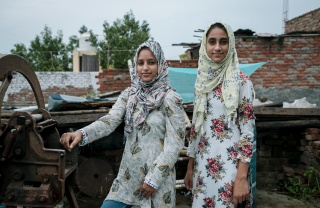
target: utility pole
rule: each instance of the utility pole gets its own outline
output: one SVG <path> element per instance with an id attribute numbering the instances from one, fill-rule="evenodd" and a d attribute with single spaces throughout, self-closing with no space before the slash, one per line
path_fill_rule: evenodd
<path id="1" fill-rule="evenodd" d="M 110 54 L 110 45 L 108 40 L 107 45 L 108 48 L 107 53 L 107 68 L 109 68 L 109 64 Z"/>
<path id="2" fill-rule="evenodd" d="M 283 35 L 285 32 L 286 22 L 288 19 L 289 5 L 289 1 L 287 0 L 283 0 L 283 26 L 282 24 L 283 30 Z"/>

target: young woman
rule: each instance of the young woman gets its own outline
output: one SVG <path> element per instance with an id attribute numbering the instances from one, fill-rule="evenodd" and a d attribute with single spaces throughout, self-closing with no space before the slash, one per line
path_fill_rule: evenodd
<path id="1" fill-rule="evenodd" d="M 66 133 L 61 136 L 61 142 L 66 149 L 70 150 L 79 142 L 84 145 L 108 135 L 115 130 L 118 125 L 123 121 L 125 122 L 125 137 L 126 143 L 119 171 L 117 176 L 114 181 L 106 199 L 101 206 L 113 208 L 122 207 L 169 207 L 175 207 L 175 182 L 176 178 L 174 165 L 177 160 L 179 152 L 184 147 L 184 141 L 186 125 L 185 114 L 182 104 L 182 99 L 171 87 L 168 78 L 168 66 L 164 57 L 163 51 L 158 43 L 154 41 L 147 41 L 139 46 L 136 52 L 133 69 L 131 73 L 131 86 L 122 92 L 117 101 L 107 115 L 87 126 L 73 133 Z"/>
<path id="2" fill-rule="evenodd" d="M 254 89 L 249 77 L 240 71 L 235 45 L 235 40 L 233 32 L 230 26 L 221 22 L 217 22 L 210 25 L 204 33 L 199 53 L 198 72 L 195 87 L 195 98 L 191 132 L 188 150 L 189 162 L 187 172 L 184 180 L 186 185 L 187 189 L 192 190 L 193 196 L 193 202 L 192 207 L 196 208 L 203 207 L 226 207 L 231 208 L 239 206 L 248 207 L 252 206 L 253 197 L 249 195 L 253 192 L 251 192 L 249 165 L 252 157 L 253 149 L 255 119 L 253 112 Z"/>

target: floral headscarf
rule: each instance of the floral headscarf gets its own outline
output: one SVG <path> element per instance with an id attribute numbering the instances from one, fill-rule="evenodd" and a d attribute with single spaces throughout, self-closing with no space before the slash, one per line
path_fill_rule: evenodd
<path id="1" fill-rule="evenodd" d="M 209 25 L 205 32 L 203 33 L 201 46 L 200 46 L 198 66 L 198 72 L 195 87 L 195 102 L 194 106 L 193 117 L 194 131 L 199 132 L 201 126 L 207 113 L 207 94 L 220 84 L 222 84 L 222 93 L 226 109 L 226 113 L 228 118 L 228 122 L 235 117 L 237 106 L 238 108 L 239 90 L 239 85 L 238 78 L 240 73 L 239 64 L 237 53 L 235 47 L 235 41 L 234 34 L 230 26 L 224 23 L 220 22 L 216 22 Z M 229 45 L 228 52 L 225 58 L 222 62 L 218 63 L 211 60 L 208 56 L 206 51 L 206 47 L 207 39 L 206 34 L 212 25 L 217 23 L 222 24 L 226 30 L 229 40 Z"/>
<path id="2" fill-rule="evenodd" d="M 125 127 L 125 133 L 128 134 L 132 132 L 134 126 L 138 126 L 144 122 L 146 118 L 150 111 L 159 107 L 162 105 L 164 98 L 167 92 L 171 87 L 168 77 L 168 65 L 165 59 L 164 54 L 161 47 L 159 43 L 154 41 L 146 41 L 137 48 L 136 53 L 134 59 L 133 68 L 130 73 L 131 77 L 131 86 L 129 98 L 126 106 Z M 148 48 L 153 53 L 157 60 L 158 68 L 158 74 L 149 82 L 144 82 L 139 76 L 137 70 L 137 61 L 140 50 L 144 48 Z M 133 122 L 133 112 L 135 111 L 137 103 L 139 103 L 143 106 L 138 114 L 137 118 Z"/>

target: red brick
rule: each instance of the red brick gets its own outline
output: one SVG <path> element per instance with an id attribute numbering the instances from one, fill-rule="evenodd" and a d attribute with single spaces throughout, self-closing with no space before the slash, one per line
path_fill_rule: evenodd
<path id="1" fill-rule="evenodd" d="M 305 139 L 310 141 L 310 140 L 314 141 L 312 140 L 320 140 L 320 135 L 318 134 L 307 134 L 306 136 L 305 134 Z"/>
<path id="2" fill-rule="evenodd" d="M 320 141 L 314 141 L 312 145 L 313 148 L 317 150 L 320 150 Z"/>

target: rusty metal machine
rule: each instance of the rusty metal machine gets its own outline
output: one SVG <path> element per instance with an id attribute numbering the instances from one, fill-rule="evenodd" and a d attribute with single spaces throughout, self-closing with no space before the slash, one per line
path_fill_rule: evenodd
<path id="1" fill-rule="evenodd" d="M 60 136 L 57 128 L 58 122 L 52 119 L 48 111 L 46 110 L 43 96 L 38 79 L 34 71 L 27 61 L 16 55 L 5 55 L 0 58 L 0 79 L 1 83 L 0 92 L 0 106 L 2 107 L 5 94 L 12 79 L 12 75 L 17 72 L 22 74 L 30 84 L 35 95 L 38 109 L 31 112 L 22 112 L 16 111 L 12 115 L 6 122 L 0 121 L 0 192 L 0 205 L 4 205 L 8 207 L 53 207 L 61 202 L 66 195 L 70 207 L 78 207 L 72 188 L 77 182 L 78 150 L 74 148 L 71 152 L 65 151 L 59 142 Z"/>

